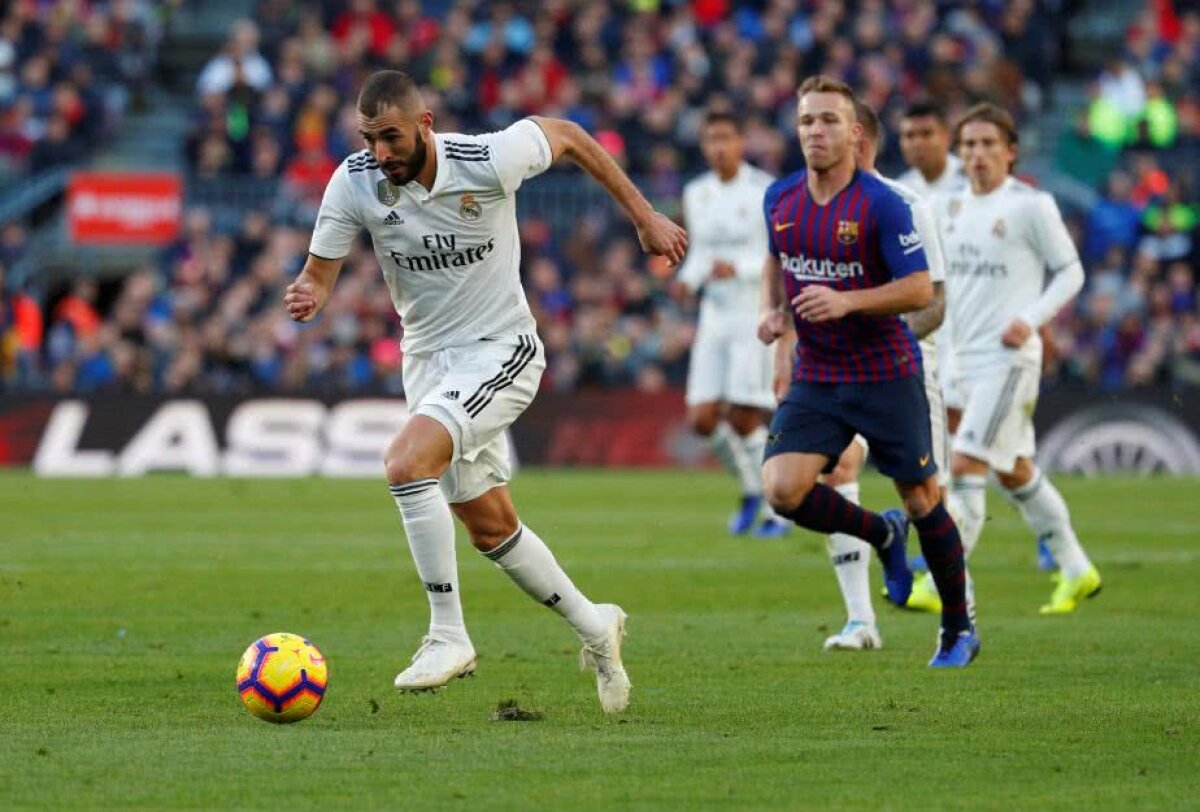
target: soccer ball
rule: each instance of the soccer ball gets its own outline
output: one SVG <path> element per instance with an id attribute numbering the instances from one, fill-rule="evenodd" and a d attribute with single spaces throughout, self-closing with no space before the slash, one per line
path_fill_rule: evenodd
<path id="1" fill-rule="evenodd" d="M 311 642 L 301 636 L 287 633 L 272 633 L 254 642 L 242 656 L 237 669 L 237 688 L 242 702 L 251 713 L 264 720 L 277 723 L 297 722 L 311 716 L 321 704 L 328 684 L 328 668 L 325 658 Z"/>

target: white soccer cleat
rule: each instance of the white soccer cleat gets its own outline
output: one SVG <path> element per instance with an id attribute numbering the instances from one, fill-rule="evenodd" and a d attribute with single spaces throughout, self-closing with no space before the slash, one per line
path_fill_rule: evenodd
<path id="1" fill-rule="evenodd" d="M 438 689 L 454 679 L 472 675 L 476 666 L 476 653 L 470 642 L 445 640 L 427 634 L 423 639 L 408 668 L 396 676 L 394 684 L 398 691 L 421 691 Z"/>
<path id="2" fill-rule="evenodd" d="M 824 644 L 824 650 L 860 650 L 882 648 L 882 639 L 875 625 L 860 621 L 849 621 L 840 632 L 827 638 Z"/>
<path id="3" fill-rule="evenodd" d="M 631 684 L 621 660 L 620 646 L 625 634 L 626 613 L 618 606 L 610 604 L 599 604 L 597 609 L 606 622 L 608 633 L 604 640 L 585 644 L 581 651 L 581 667 L 594 669 L 597 679 L 597 690 L 602 710 L 606 713 L 617 713 L 628 707 Z"/>

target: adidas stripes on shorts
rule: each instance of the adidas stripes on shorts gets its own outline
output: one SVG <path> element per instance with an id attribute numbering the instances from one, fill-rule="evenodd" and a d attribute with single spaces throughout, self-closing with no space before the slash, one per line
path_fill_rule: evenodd
<path id="1" fill-rule="evenodd" d="M 403 376 L 409 413 L 436 419 L 452 436 L 454 447 L 452 464 L 439 483 L 450 504 L 469 501 L 510 480 L 512 469 L 507 429 L 531 403 L 537 391 L 545 366 L 544 348 L 535 334 L 516 334 L 440 350 L 425 354 L 411 354 L 404 357 Z"/>

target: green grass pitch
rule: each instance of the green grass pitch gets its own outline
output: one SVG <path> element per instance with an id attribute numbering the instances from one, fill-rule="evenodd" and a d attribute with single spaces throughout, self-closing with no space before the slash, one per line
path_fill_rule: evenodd
<path id="1" fill-rule="evenodd" d="M 1034 567 L 1034 544 L 1016 515 L 997 495 L 974 563 L 984 652 L 967 671 L 935 672 L 924 666 L 934 647 L 935 618 L 879 608 L 885 648 L 866 654 L 825 654 L 820 643 L 844 620 L 833 577 L 818 537 L 798 532 L 782 541 L 733 540 L 723 532 L 734 489 L 717 473 L 530 472 L 513 484 L 523 518 L 545 538 L 578 584 L 596 600 L 620 602 L 631 615 L 625 656 L 634 684 L 632 707 L 618 719 L 601 717 L 590 677 L 577 671 L 577 644 L 565 623 L 528 599 L 460 538 L 459 554 L 466 614 L 480 657 L 478 675 L 435 695 L 397 695 L 390 686 L 423 632 L 428 610 L 383 481 L 201 481 L 168 476 L 141 480 L 45 481 L 18 472 L 0 475 L 0 802 L 7 809 L 485 809 L 1200 809 L 1200 483 L 1194 480 L 1059 479 L 1080 533 L 1105 578 L 1104 592 L 1073 617 L 1043 618 L 1036 613 L 1052 586 Z M 309 635 L 331 662 L 331 685 L 322 709 L 299 725 L 273 727 L 246 714 L 233 689 L 237 658 L 253 638 L 276 630 Z M 510 698 L 545 715 L 541 722 L 493 722 L 496 705 Z M 870 479 L 863 500 L 877 508 L 894 503 L 884 481 Z"/>

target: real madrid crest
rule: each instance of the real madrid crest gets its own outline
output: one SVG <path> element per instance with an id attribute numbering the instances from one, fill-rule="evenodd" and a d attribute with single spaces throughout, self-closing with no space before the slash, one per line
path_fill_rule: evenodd
<path id="1" fill-rule="evenodd" d="M 376 189 L 377 197 L 382 204 L 390 207 L 395 205 L 398 201 L 400 196 L 400 192 L 399 188 L 389 180 L 385 178 L 378 181 L 376 185 Z"/>
<path id="2" fill-rule="evenodd" d="M 992 234 L 999 239 L 1003 239 L 1006 235 L 1006 226 L 1004 220 L 1001 218 L 996 221 L 992 229 Z"/>
<path id="3" fill-rule="evenodd" d="M 950 217 L 954 217 L 958 215 L 962 208 L 963 204 L 961 200 L 956 198 L 950 200 L 948 207 L 948 213 Z"/>
<path id="4" fill-rule="evenodd" d="M 459 210 L 462 218 L 469 221 L 473 221 L 478 220 L 482 213 L 482 209 L 480 205 L 475 199 L 473 195 L 468 194 L 461 197 Z"/>
<path id="5" fill-rule="evenodd" d="M 845 245 L 851 245 L 857 243 L 859 236 L 859 224 L 857 221 L 839 220 L 837 226 L 837 238 L 839 242 Z"/>

